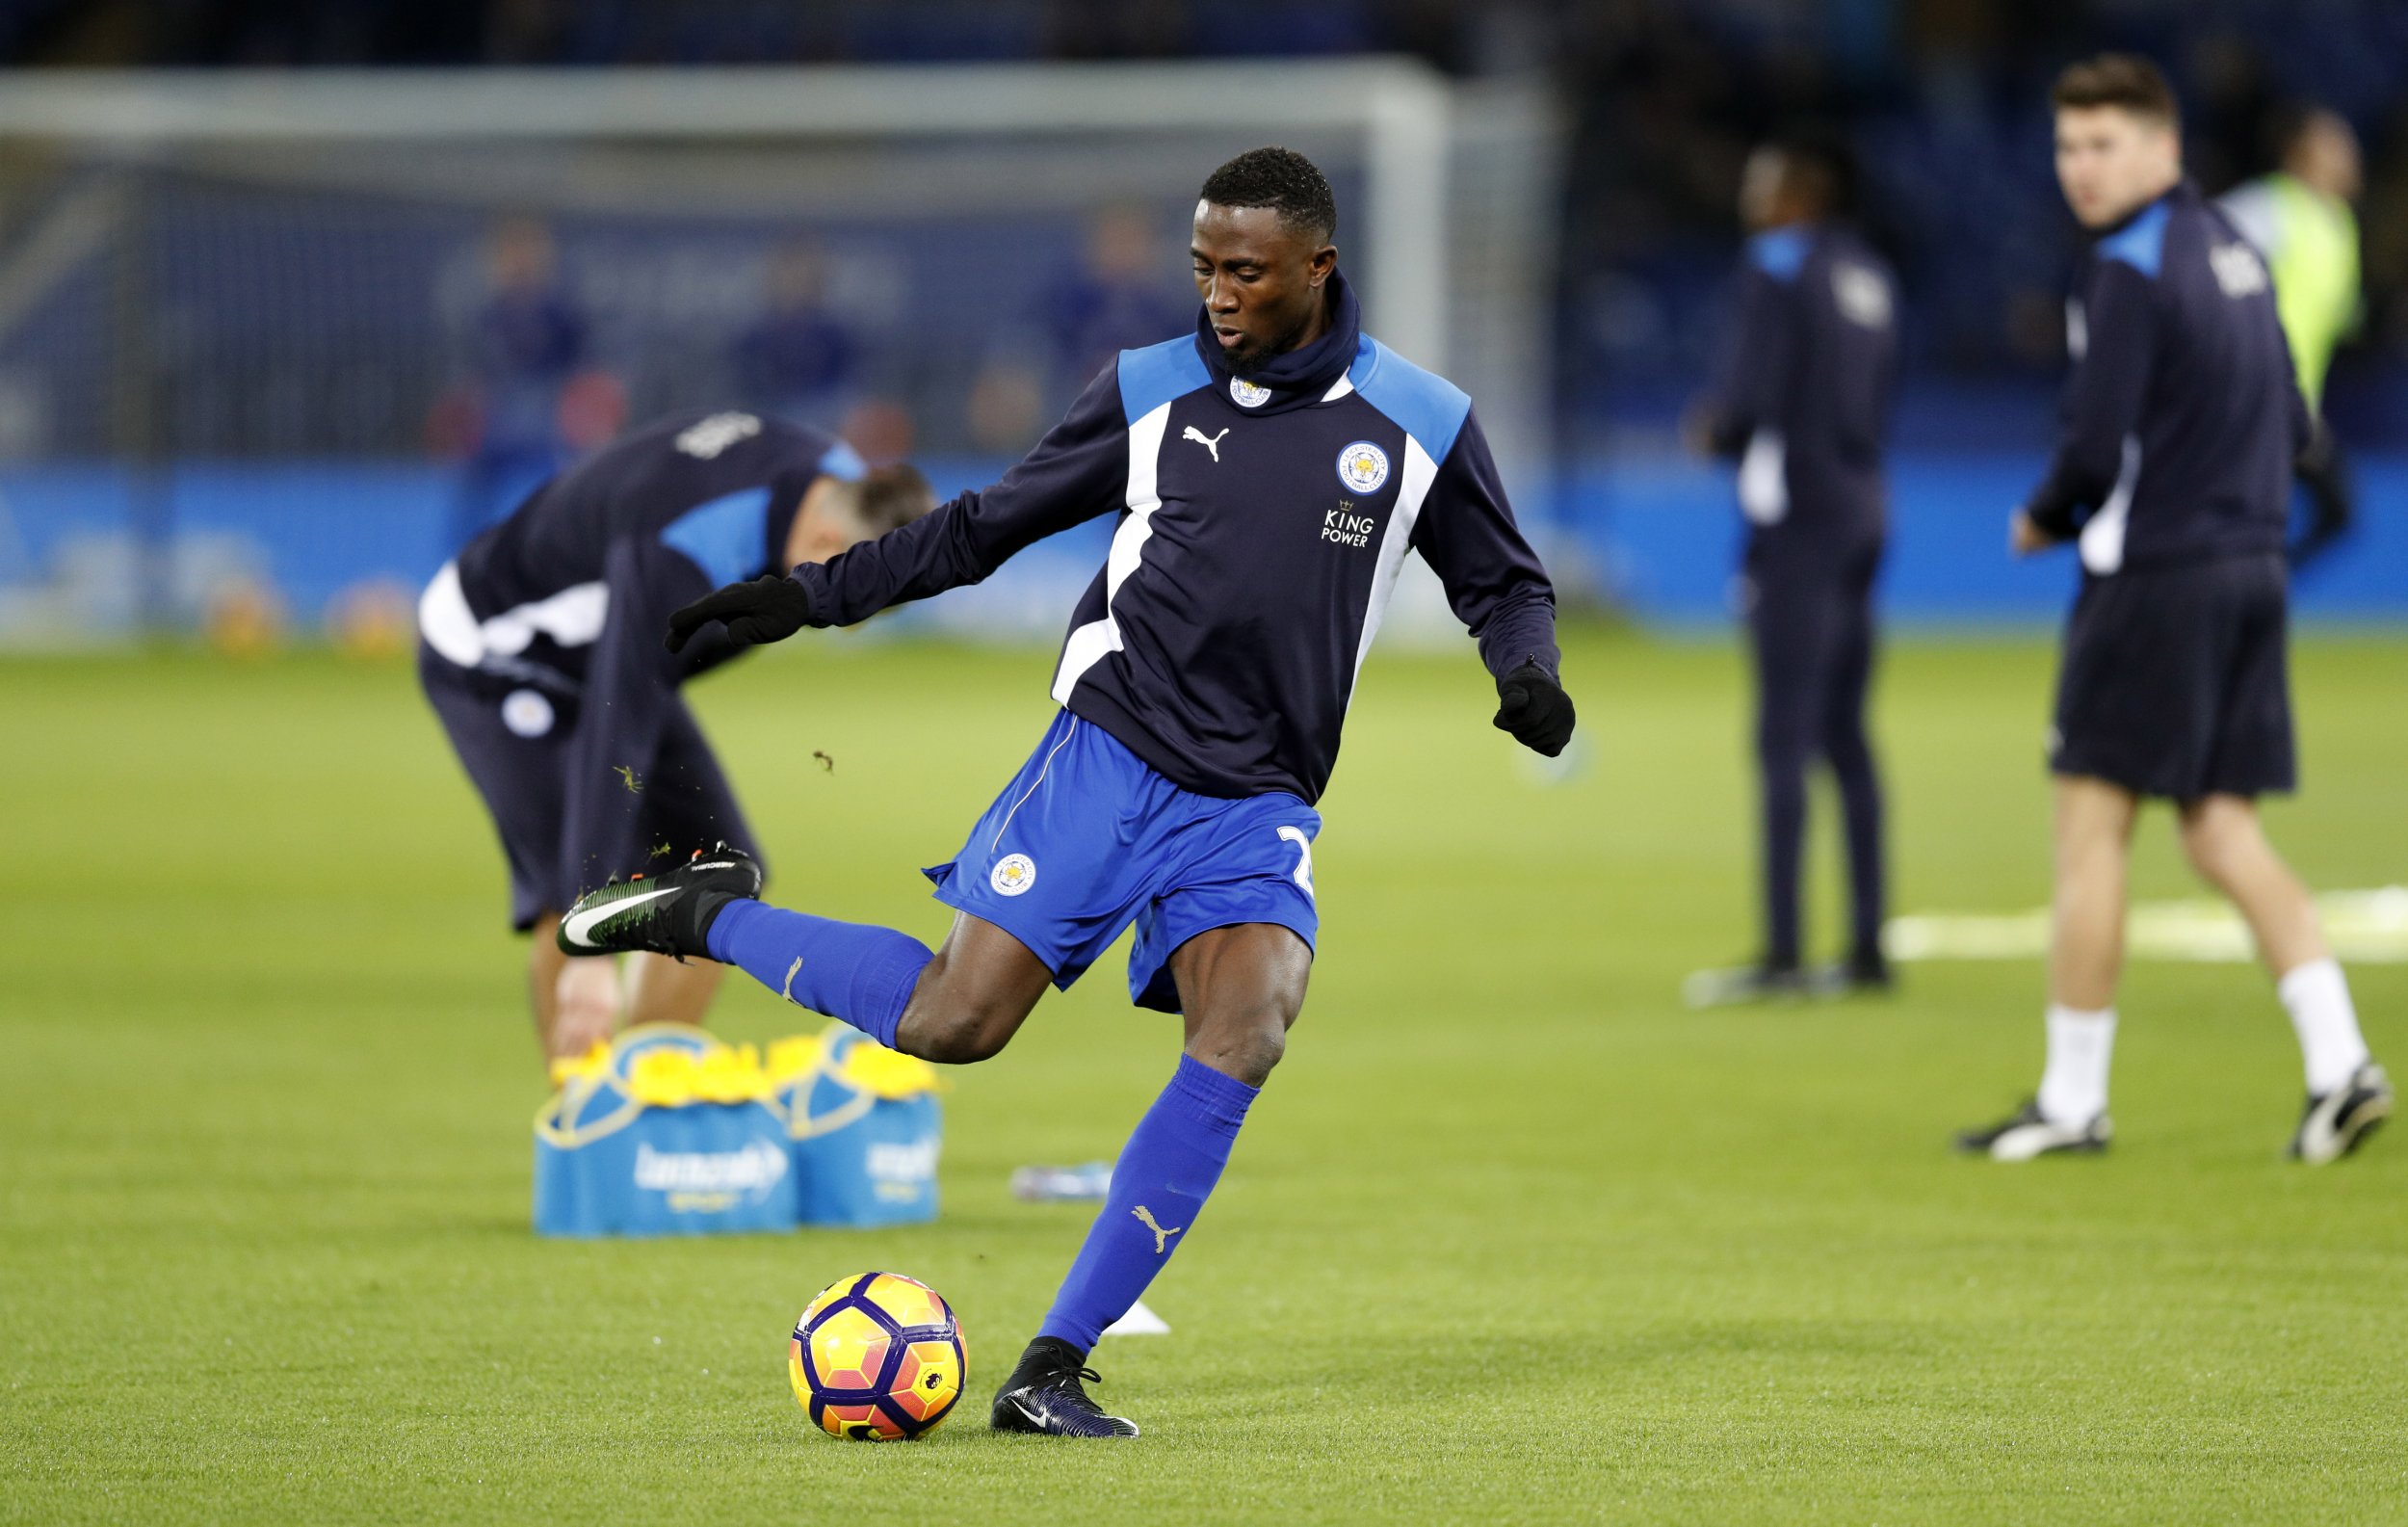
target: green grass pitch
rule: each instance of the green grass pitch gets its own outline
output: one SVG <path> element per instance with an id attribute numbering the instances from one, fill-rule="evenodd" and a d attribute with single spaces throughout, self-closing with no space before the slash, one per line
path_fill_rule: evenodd
<path id="1" fill-rule="evenodd" d="M 2376 1520 L 2408 1513 L 2408 1130 L 2321 1172 L 2280 1162 L 2300 1086 L 2290 1030 L 2259 972 L 2236 965 L 2139 965 L 2124 990 L 2112 1155 L 2007 1170 L 1948 1155 L 1948 1132 L 2009 1105 L 2037 1078 L 2037 964 L 1924 964 L 1894 1002 L 1694 1016 L 1676 1003 L 1683 973 L 1746 952 L 1752 858 L 1740 665 L 1731 648 L 1585 633 L 1570 644 L 1587 762 L 1550 781 L 1486 724 L 1492 693 L 1469 651 L 1383 656 L 1367 673 L 1315 856 L 1324 936 L 1307 1013 L 1198 1232 L 1148 1298 L 1176 1332 L 1104 1343 L 1105 1398 L 1142 1421 L 1140 1442 L 1097 1448 L 987 1434 L 982 1401 L 1046 1305 L 1089 1211 L 1009 1199 L 1012 1166 L 1110 1156 L 1171 1068 L 1176 1025 L 1126 1007 L 1116 955 L 951 1093 L 941 1223 L 906 1230 L 619 1244 L 542 1243 L 526 1226 L 531 1118 L 541 1096 L 497 851 L 406 669 L 301 654 L 246 666 L 182 654 L 0 664 L 7 870 L 0 894 L 0 1518 L 14 1521 L 1951 1521 Z M 791 645 L 699 685 L 694 698 L 773 852 L 772 894 L 816 910 L 941 931 L 915 867 L 946 856 L 1042 728 L 1048 657 L 834 637 Z M 2042 640 L 1898 642 L 1879 695 L 1900 909 L 2019 910 L 2046 900 Z M 2270 811 L 2275 836 L 2313 883 L 2338 889 L 2408 881 L 2408 639 L 2324 633 L 2297 651 L 2307 792 Z M 785 1388 L 784 1340 L 804 1300 L 834 1276 L 879 1267 L 927 1278 L 962 1312 L 973 1356 L 969 1400 L 929 1441 L 843 1446 L 814 1433 Z M 2364 965 L 2353 980 L 2376 1051 L 2408 1062 L 2408 967 Z M 720 1028 L 751 1039 L 819 1026 L 746 982 L 728 987 Z M 2161 811 L 2144 823 L 2135 894 L 2188 894 Z"/>

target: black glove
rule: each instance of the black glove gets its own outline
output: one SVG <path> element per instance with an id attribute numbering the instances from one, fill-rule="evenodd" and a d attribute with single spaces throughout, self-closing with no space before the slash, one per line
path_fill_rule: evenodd
<path id="1" fill-rule="evenodd" d="M 2319 417 L 2315 418 L 2311 439 L 2293 462 L 2294 475 L 2307 491 L 2311 510 L 2308 524 L 2286 549 L 2293 569 L 2309 565 L 2350 530 L 2354 515 L 2355 490 L 2350 473 L 2329 426 Z"/>
<path id="2" fill-rule="evenodd" d="M 671 653 L 680 652 L 696 632 L 712 621 L 724 621 L 730 641 L 740 646 L 782 641 L 806 626 L 811 613 L 811 597 L 801 584 L 785 575 L 770 574 L 753 580 L 725 586 L 672 613 L 665 645 Z"/>
<path id="3" fill-rule="evenodd" d="M 1560 754 L 1575 731 L 1575 707 L 1561 686 L 1535 662 L 1531 660 L 1497 681 L 1501 704 L 1492 724 L 1513 735 L 1516 740 L 1543 755 L 1553 757 Z"/>

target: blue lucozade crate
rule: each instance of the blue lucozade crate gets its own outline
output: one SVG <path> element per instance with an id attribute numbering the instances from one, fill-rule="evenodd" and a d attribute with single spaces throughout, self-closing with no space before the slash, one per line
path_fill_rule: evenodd
<path id="1" fill-rule="evenodd" d="M 937 1077 L 927 1064 L 884 1049 L 840 1024 L 820 1036 L 779 1040 L 765 1061 L 753 1045 L 731 1047 L 688 1025 L 661 1024 L 628 1030 L 612 1045 L 555 1068 L 560 1087 L 535 1121 L 534 1224 L 540 1235 L 640 1236 L 793 1229 L 798 1224 L 864 1225 L 926 1221 L 935 1214 L 935 1166 L 942 1137 Z"/>
<path id="2" fill-rule="evenodd" d="M 942 1114 L 935 1074 L 926 1063 L 886 1049 L 841 1025 L 825 1034 L 820 1063 L 783 1092 L 792 1139 L 798 1219 L 805 1224 L 863 1226 L 931 1221 L 937 1213 L 936 1169 L 941 1143 Z"/>

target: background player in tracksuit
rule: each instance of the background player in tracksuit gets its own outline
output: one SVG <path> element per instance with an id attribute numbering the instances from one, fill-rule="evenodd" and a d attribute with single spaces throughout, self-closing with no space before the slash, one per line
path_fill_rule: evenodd
<path id="1" fill-rule="evenodd" d="M 2293 566 L 2303 566 L 2345 533 L 2351 517 L 2351 490 L 2342 456 L 2321 414 L 2322 388 L 2335 348 L 2357 328 L 2363 313 L 2359 230 L 2351 203 L 2363 185 L 2357 135 L 2344 118 L 2324 108 L 2291 109 L 2280 113 L 2275 133 L 2279 164 L 2274 171 L 2231 190 L 2217 204 L 2264 257 L 2274 288 L 2277 313 L 2292 356 L 2299 387 L 2320 434 L 2302 477 L 2313 515 L 2292 550 Z"/>
<path id="2" fill-rule="evenodd" d="M 552 932 L 579 891 L 721 840 L 750 846 L 750 829 L 677 687 L 739 650 L 722 637 L 671 656 L 657 639 L 668 612 L 727 581 L 826 557 L 926 511 L 928 488 L 908 467 L 868 473 L 848 445 L 817 432 L 746 412 L 678 415 L 633 432 L 585 463 L 544 484 L 506 519 L 477 536 L 432 582 L 420 599 L 420 672 L 426 693 L 493 819 L 510 868 L 512 927 L 533 934 L 528 990 L 546 1057 L 575 1056 L 615 1030 L 623 1003 L 611 961 L 565 961 Z M 631 962 L 624 1008 L 632 1020 L 699 1021 L 720 972 L 645 956 Z"/>
<path id="3" fill-rule="evenodd" d="M 1804 135 L 1760 147 L 1746 165 L 1739 207 L 1751 235 L 1741 278 L 1739 327 L 1717 389 L 1690 412 L 1689 435 L 1696 446 L 1739 461 L 1738 493 L 1748 528 L 1741 587 L 1757 689 L 1756 746 L 1761 790 L 1763 942 L 1756 964 L 1691 976 L 1686 994 L 1697 1006 L 1802 992 L 1800 886 L 1810 763 L 1826 761 L 1839 788 L 1851 888 L 1851 941 L 1845 961 L 1811 983 L 1819 989 L 1886 989 L 1890 976 L 1879 944 L 1884 907 L 1881 790 L 1864 719 L 1874 650 L 1872 590 L 1884 543 L 1885 492 L 1880 455 L 1897 363 L 1896 281 L 1886 262 L 1839 219 L 1848 169 L 1840 149 Z"/>
<path id="4" fill-rule="evenodd" d="M 2286 514 L 2290 477 L 2316 434 L 2295 382 L 2262 256 L 2182 177 L 2175 100 L 2155 66 L 2132 56 L 2106 55 L 2068 69 L 2055 88 L 2056 166 L 2069 205 L 2097 240 L 2079 277 L 2062 436 L 2049 474 L 2011 523 L 2018 554 L 2076 540 L 2084 575 L 2066 631 L 2049 762 L 2055 777 L 2056 891 L 2049 976 L 2048 1063 L 2037 1095 L 2004 1122 L 1960 1136 L 1960 1145 L 2004 1160 L 2104 1147 L 2130 836 L 2143 796 L 2172 799 L 2188 859 L 2245 917 L 2303 1046 L 2309 1099 L 2290 1149 L 2306 1162 L 2327 1162 L 2351 1149 L 2391 1108 L 2392 1089 L 2363 1040 L 2343 973 L 2328 952 L 2310 895 L 2263 836 L 2254 798 L 2293 788 L 2295 766 L 2286 671 Z"/>
<path id="5" fill-rule="evenodd" d="M 1552 587 L 1514 521 L 1478 421 L 1463 393 L 1365 335 L 1331 241 L 1337 216 L 1327 182 L 1302 155 L 1269 147 L 1239 156 L 1205 181 L 1193 224 L 1194 279 L 1204 303 L 1195 333 L 1120 355 L 1031 455 L 994 486 L 821 566 L 721 591 L 674 618 L 672 644 L 719 619 L 741 641 L 773 640 L 978 581 L 1036 538 L 1107 513 L 1119 515 L 1107 565 L 1075 611 L 1051 687 L 1060 710 L 1023 770 L 932 879 L 956 918 L 937 952 L 900 933 L 808 916 L 750 900 L 751 875 L 733 854 L 589 898 L 564 925 L 589 948 L 645 948 L 733 962 L 797 1002 L 934 1062 L 982 1061 L 1005 1045 L 1050 984 L 1067 987 L 1134 921 L 1129 990 L 1139 1005 L 1183 1014 L 1186 1042 L 1174 1075 L 1118 1156 L 1109 1197 L 1039 1331 L 995 1399 L 995 1427 L 1083 1436 L 1135 1435 L 1134 1425 L 1100 1412 L 1082 1385 L 1087 1350 L 1187 1238 L 1303 1002 L 1318 925 L 1311 849 L 1347 707 L 1402 558 L 1417 549 L 1433 567 L 1500 687 L 1496 724 L 1550 756 L 1570 740 L 1574 709 L 1557 682 Z"/>

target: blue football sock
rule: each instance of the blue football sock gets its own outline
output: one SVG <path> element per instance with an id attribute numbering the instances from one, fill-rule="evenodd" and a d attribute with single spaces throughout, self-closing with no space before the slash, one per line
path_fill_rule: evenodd
<path id="1" fill-rule="evenodd" d="M 1106 1203 L 1089 1232 L 1039 1332 L 1089 1351 L 1104 1329 L 1130 1308 L 1184 1238 L 1221 1173 L 1245 1115 L 1258 1092 L 1183 1054 L 1173 1079 L 1139 1122 L 1115 1164 Z"/>
<path id="2" fill-rule="evenodd" d="M 925 945 L 902 933 L 880 927 L 844 923 L 740 899 L 725 904 L 707 929 L 706 943 L 711 959 L 736 965 L 788 1000 L 852 1025 L 882 1044 L 892 1046 L 898 1025 L 924 967 L 934 958 Z"/>

